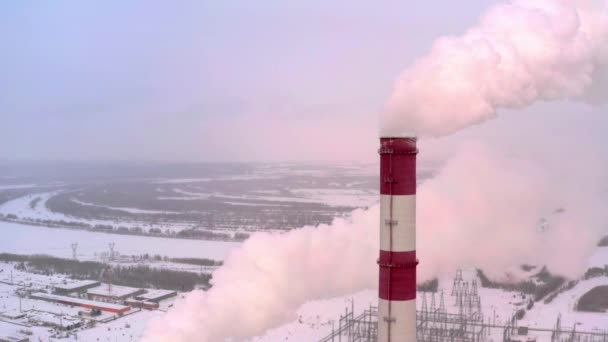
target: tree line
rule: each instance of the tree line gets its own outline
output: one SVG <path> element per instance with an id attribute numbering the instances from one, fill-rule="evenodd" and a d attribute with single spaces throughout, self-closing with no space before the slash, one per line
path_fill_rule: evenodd
<path id="1" fill-rule="evenodd" d="M 140 288 L 156 288 L 180 291 L 190 291 L 198 287 L 206 288 L 210 287 L 211 274 L 199 274 L 190 272 L 164 269 L 156 269 L 148 266 L 138 265 L 136 266 L 112 266 L 112 284 Z M 62 274 L 78 280 L 101 280 L 103 271 L 107 268 L 106 264 L 93 261 L 82 261 L 60 258 L 44 255 L 20 255 L 5 253 L 0 253 L 0 261 L 16 263 L 17 269 L 29 272 L 47 275 Z"/>

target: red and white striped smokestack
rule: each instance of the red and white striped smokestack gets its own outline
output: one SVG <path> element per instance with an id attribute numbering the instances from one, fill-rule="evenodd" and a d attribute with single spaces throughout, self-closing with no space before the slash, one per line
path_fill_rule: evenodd
<path id="1" fill-rule="evenodd" d="M 415 222 L 416 208 L 416 138 L 404 138 L 386 137 L 380 139 L 381 146 L 379 150 L 380 158 L 380 183 L 381 203 L 380 226 L 379 285 L 378 342 L 416 342 L 416 267 L 417 263 L 416 254 L 416 226 Z"/>

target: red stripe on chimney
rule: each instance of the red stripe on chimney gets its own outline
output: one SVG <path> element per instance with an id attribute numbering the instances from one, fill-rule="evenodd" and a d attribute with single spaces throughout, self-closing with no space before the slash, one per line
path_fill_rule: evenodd
<path id="1" fill-rule="evenodd" d="M 416 251 L 400 252 L 381 251 L 378 263 L 380 267 L 379 280 L 379 298 L 386 300 L 398 301 L 413 300 L 416 296 Z"/>
<path id="2" fill-rule="evenodd" d="M 411 195 L 416 193 L 416 155 L 417 151 L 416 144 L 416 139 L 410 138 L 381 138 L 380 157 L 380 193 L 386 195 Z"/>

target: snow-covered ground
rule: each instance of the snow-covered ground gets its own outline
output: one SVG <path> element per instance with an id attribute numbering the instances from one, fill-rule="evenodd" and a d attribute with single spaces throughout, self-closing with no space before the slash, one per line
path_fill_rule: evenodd
<path id="1" fill-rule="evenodd" d="M 272 329 L 262 336 L 251 339 L 251 341 L 267 342 L 283 340 L 296 341 L 317 341 L 328 335 L 332 329 L 332 322 L 336 322 L 347 307 L 351 308 L 351 300 L 354 300 L 355 316 L 361 313 L 370 305 L 377 305 L 377 291 L 368 290 L 346 296 L 332 299 L 311 301 L 300 308 L 297 313 L 297 318 L 290 322 L 277 328 Z M 535 303 L 533 308 L 525 314 L 524 319 L 520 321 L 519 325 L 534 328 L 552 329 L 555 325 L 558 317 L 561 313 L 562 327 L 572 328 L 575 324 L 578 331 L 593 331 L 597 329 L 608 330 L 608 313 L 591 313 L 574 311 L 575 302 L 586 292 L 599 285 L 608 285 L 608 276 L 580 281 L 573 289 L 560 293 L 550 304 Z M 527 300 L 522 299 L 519 293 L 479 287 L 479 293 L 481 297 L 482 310 L 486 318 L 497 325 L 505 325 L 517 310 L 526 306 Z M 443 291 L 447 310 L 456 314 L 455 298 L 451 296 L 452 284 L 454 275 L 445 275 L 439 279 L 439 292 Z M 589 259 L 590 265 L 608 264 L 608 248 L 597 248 L 595 252 Z M 479 284 L 475 270 L 465 270 L 462 275 L 465 281 L 477 280 Z M 421 309 L 423 293 L 418 293 L 417 307 Z M 502 328 L 493 332 L 498 337 L 502 332 Z M 427 294 L 427 304 L 430 305 L 431 297 Z M 439 293 L 436 297 L 436 304 L 439 305 Z M 545 341 L 541 335 L 539 341 Z"/>
<path id="2" fill-rule="evenodd" d="M 78 242 L 78 258 L 83 259 L 94 259 L 101 253 L 107 253 L 109 243 L 114 242 L 118 253 L 125 255 L 139 255 L 146 254 L 182 258 L 190 257 L 223 260 L 232 249 L 240 245 L 240 243 L 232 242 L 178 239 L 142 236 L 112 234 L 92 232 L 81 230 L 40 227 L 7 222 L 0 222 L 0 252 L 20 254 L 44 254 L 66 258 L 72 258 L 71 243 Z"/>
<path id="3" fill-rule="evenodd" d="M 572 289 L 559 294 L 550 304 L 536 303 L 532 309 L 526 313 L 523 322 L 527 323 L 530 327 L 554 327 L 558 315 L 562 314 L 562 325 L 570 327 L 576 325 L 578 331 L 592 331 L 596 329 L 608 329 L 608 313 L 598 313 L 580 312 L 575 310 L 575 306 L 579 298 L 587 292 L 597 286 L 604 285 L 608 285 L 608 277 L 600 277 L 581 281 Z"/>
<path id="4" fill-rule="evenodd" d="M 312 342 L 317 341 L 328 335 L 332 329 L 332 323 L 335 323 L 336 327 L 339 316 L 344 314 L 345 308 L 351 308 L 354 302 L 354 308 L 357 316 L 371 305 L 376 306 L 377 300 L 377 292 L 374 290 L 366 290 L 350 295 L 331 299 L 319 300 L 312 300 L 301 307 L 298 311 L 294 320 L 278 328 L 272 329 L 268 331 L 262 336 L 250 339 L 250 342 L 266 342 L 285 341 Z"/>

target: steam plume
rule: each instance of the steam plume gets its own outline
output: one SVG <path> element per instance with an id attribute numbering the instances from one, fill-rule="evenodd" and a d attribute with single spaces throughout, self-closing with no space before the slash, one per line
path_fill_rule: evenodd
<path id="1" fill-rule="evenodd" d="M 378 237 L 374 234 L 380 212 L 376 207 L 367 211 L 359 210 L 354 212 L 351 220 L 338 219 L 330 226 L 308 227 L 279 235 L 256 233 L 236 251 L 228 257 L 223 266 L 213 274 L 213 286 L 208 292 L 196 291 L 192 292 L 161 320 L 150 324 L 146 341 L 208 342 L 221 341 L 229 337 L 239 339 L 259 335 L 269 328 L 294 319 L 295 311 L 308 300 L 325 297 L 333 297 L 355 292 L 363 288 L 374 288 L 376 281 L 376 265 Z"/>
<path id="2" fill-rule="evenodd" d="M 420 186 L 418 194 L 419 205 L 417 210 L 418 230 L 418 252 L 421 262 L 418 272 L 419 279 L 430 279 L 441 274 L 452 274 L 460 267 L 474 267 L 481 268 L 492 277 L 515 280 L 519 277 L 519 266 L 523 264 L 546 265 L 551 272 L 570 278 L 575 278 L 585 271 L 585 264 L 601 236 L 606 232 L 608 217 L 604 206 L 605 200 L 598 189 L 599 179 L 588 173 L 577 172 L 563 165 L 563 156 L 571 154 L 568 149 L 559 150 L 561 157 L 556 165 L 552 161 L 532 162 L 527 159 L 508 158 L 495 150 L 479 144 L 466 144 L 445 166 L 437 175 Z M 586 168 L 606 169 L 595 160 L 585 160 L 581 158 L 576 161 Z M 590 175 L 586 181 L 583 175 Z"/>
<path id="3" fill-rule="evenodd" d="M 607 1 L 587 0 L 516 0 L 495 6 L 482 16 L 478 25 L 470 29 L 462 36 L 440 38 L 434 44 L 429 54 L 419 60 L 410 68 L 405 70 L 395 85 L 381 122 L 381 135 L 386 136 L 412 135 L 419 136 L 433 136 L 449 134 L 466 127 L 494 117 L 498 109 L 524 107 L 541 100 L 574 99 L 597 101 L 605 97 L 608 56 L 608 5 Z"/>

